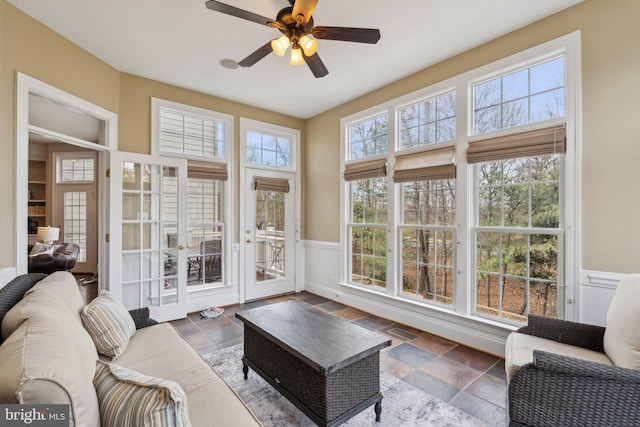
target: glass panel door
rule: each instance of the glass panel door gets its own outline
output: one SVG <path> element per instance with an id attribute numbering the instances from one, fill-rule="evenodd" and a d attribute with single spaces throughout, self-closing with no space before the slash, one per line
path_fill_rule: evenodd
<path id="1" fill-rule="evenodd" d="M 112 292 L 117 295 L 128 309 L 149 307 L 153 318 L 161 322 L 186 316 L 186 273 L 188 264 L 186 254 L 186 161 L 178 159 L 166 159 L 128 153 L 115 153 L 112 162 L 112 202 L 111 209 L 112 221 L 111 239 L 112 259 L 110 277 Z"/>
<path id="2" fill-rule="evenodd" d="M 294 247 L 295 243 L 294 192 L 294 174 L 274 171 L 246 169 L 246 185 L 245 194 L 246 200 L 245 261 L 246 299 L 256 299 L 295 291 Z M 264 177 L 285 179 L 289 181 L 289 186 L 292 190 L 288 192 L 255 189 L 255 175 Z"/>

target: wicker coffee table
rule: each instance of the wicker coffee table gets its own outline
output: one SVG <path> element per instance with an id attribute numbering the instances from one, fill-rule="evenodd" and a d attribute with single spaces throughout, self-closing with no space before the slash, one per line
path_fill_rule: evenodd
<path id="1" fill-rule="evenodd" d="M 334 426 L 342 423 L 369 406 L 374 405 L 376 421 L 380 421 L 382 396 L 379 381 L 379 350 L 392 344 L 390 339 L 333 315 L 322 312 L 297 301 L 286 301 L 239 312 L 235 315 L 244 322 L 244 344 L 243 371 L 246 380 L 249 366 L 317 424 L 321 426 Z"/>

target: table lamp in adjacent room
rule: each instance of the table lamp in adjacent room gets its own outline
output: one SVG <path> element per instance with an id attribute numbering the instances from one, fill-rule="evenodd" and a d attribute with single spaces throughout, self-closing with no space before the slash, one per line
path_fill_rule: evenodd
<path id="1" fill-rule="evenodd" d="M 48 226 L 49 227 L 37 227 L 37 239 L 47 244 L 51 244 L 59 239 L 60 228 L 56 227 L 52 227 Z"/>

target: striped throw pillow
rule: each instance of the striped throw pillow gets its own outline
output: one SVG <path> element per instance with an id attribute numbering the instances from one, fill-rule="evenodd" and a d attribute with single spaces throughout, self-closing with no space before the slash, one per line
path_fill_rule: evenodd
<path id="1" fill-rule="evenodd" d="M 94 384 L 98 399 L 102 427 L 140 426 L 153 427 L 190 427 L 186 396 L 180 385 L 174 382 L 144 375 L 120 366 L 106 363 L 98 360 L 94 380 Z"/>
<path id="2" fill-rule="evenodd" d="M 130 338 L 136 331 L 134 322 L 130 314 L 124 306 L 108 291 L 102 290 L 99 296 L 81 310 L 81 317 L 84 327 L 89 333 L 99 353 L 109 357 L 116 358 L 123 353 L 127 346 Z"/>

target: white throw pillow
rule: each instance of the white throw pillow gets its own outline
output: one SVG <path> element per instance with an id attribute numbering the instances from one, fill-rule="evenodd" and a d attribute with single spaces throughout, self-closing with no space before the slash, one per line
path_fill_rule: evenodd
<path id="1" fill-rule="evenodd" d="M 33 246 L 29 254 L 29 255 L 33 255 L 46 254 L 53 255 L 54 251 L 58 245 L 48 244 L 37 242 L 33 245 Z"/>
<path id="2" fill-rule="evenodd" d="M 620 280 L 607 313 L 607 323 L 604 338 L 604 351 L 616 366 L 633 369 L 640 370 L 640 329 L 637 325 L 640 325 L 640 274 L 631 274 Z"/>
<path id="3" fill-rule="evenodd" d="M 99 296 L 86 306 L 82 310 L 80 314 L 84 326 L 91 336 L 99 353 L 109 357 L 116 358 L 124 352 L 131 336 L 133 336 L 136 330 L 134 321 L 127 309 L 110 293 L 106 290 L 102 290 Z"/>

